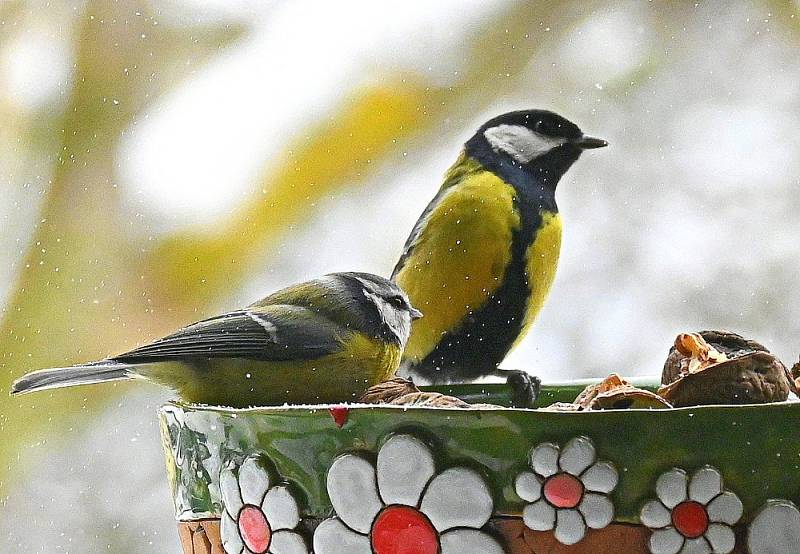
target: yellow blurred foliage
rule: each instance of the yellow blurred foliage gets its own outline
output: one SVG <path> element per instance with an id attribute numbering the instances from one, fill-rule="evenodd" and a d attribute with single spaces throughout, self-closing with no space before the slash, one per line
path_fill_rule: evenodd
<path id="1" fill-rule="evenodd" d="M 308 130 L 287 152 L 281 164 L 265 176 L 262 192 L 253 194 L 253 200 L 231 215 L 226 224 L 210 233 L 203 229 L 170 238 L 153 251 L 146 263 L 157 291 L 164 301 L 188 307 L 197 302 L 204 303 L 235 286 L 245 275 L 235 264 L 248 266 L 253 258 L 261 259 L 272 245 L 292 226 L 300 223 L 313 212 L 317 200 L 334 194 L 342 188 L 358 182 L 371 165 L 389 154 L 399 138 L 416 129 L 415 121 L 419 115 L 419 106 L 425 101 L 425 87 L 407 80 L 403 83 L 387 83 L 358 92 L 330 118 Z"/>

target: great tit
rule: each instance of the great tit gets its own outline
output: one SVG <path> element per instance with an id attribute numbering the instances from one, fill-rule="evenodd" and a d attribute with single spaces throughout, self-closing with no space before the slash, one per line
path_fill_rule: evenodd
<path id="1" fill-rule="evenodd" d="M 154 342 L 114 357 L 78 366 L 39 370 L 24 376 L 13 384 L 12 394 L 53 388 L 136 378 L 143 378 L 173 389 L 182 401 L 236 407 L 293 403 L 329 403 L 355 400 L 369 387 L 394 376 L 410 332 L 412 320 L 421 317 L 400 287 L 385 278 L 366 273 L 334 273 L 281 290 L 245 308 L 197 322 Z"/>
<path id="2" fill-rule="evenodd" d="M 554 278 L 559 255 L 562 226 L 555 199 L 557 182 L 584 150 L 607 146 L 604 140 L 586 136 L 576 125 L 551 111 L 529 110 L 506 113 L 488 121 L 468 140 L 454 165 L 446 173 L 443 185 L 417 221 L 391 276 L 407 293 L 412 303 L 424 311 L 427 317 L 414 323 L 403 357 L 400 373 L 420 377 L 431 383 L 467 382 L 487 375 L 505 375 L 519 388 L 517 402 L 525 404 L 525 395 L 531 395 L 535 380 L 523 372 L 501 372 L 497 366 L 522 338 L 540 310 Z"/>

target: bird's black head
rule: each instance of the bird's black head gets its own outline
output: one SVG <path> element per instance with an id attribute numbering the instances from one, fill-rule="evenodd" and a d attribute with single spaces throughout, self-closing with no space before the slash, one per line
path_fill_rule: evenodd
<path id="1" fill-rule="evenodd" d="M 465 145 L 467 154 L 491 170 L 503 176 L 521 170 L 543 184 L 554 188 L 560 178 L 578 158 L 583 150 L 607 146 L 606 141 L 587 136 L 573 123 L 555 113 L 544 110 L 523 110 L 504 114 L 487 121 Z"/>

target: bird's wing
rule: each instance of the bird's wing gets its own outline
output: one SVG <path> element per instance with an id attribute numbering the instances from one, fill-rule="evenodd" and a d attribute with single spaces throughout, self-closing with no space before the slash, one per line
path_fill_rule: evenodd
<path id="1" fill-rule="evenodd" d="M 404 245 L 403 251 L 392 273 L 391 279 L 395 280 L 413 254 L 414 249 L 418 244 L 426 227 L 437 210 L 440 210 L 447 197 L 459 190 L 457 186 L 475 177 L 487 174 L 479 164 L 466 156 L 463 150 L 456 162 L 448 171 L 440 189 L 424 210 L 418 219 Z"/>
<path id="2" fill-rule="evenodd" d="M 505 271 L 512 258 L 512 236 L 520 226 L 519 212 L 514 208 L 515 196 L 514 189 L 492 173 L 484 171 L 467 174 L 455 185 L 442 190 L 423 213 L 407 243 L 407 248 L 393 273 L 393 279 L 405 290 L 414 306 L 419 308 L 426 316 L 414 323 L 414 330 L 403 354 L 406 358 L 423 359 L 446 333 L 451 333 L 459 328 L 466 318 L 483 306 L 502 284 Z"/>
<path id="3" fill-rule="evenodd" d="M 242 358 L 271 361 L 282 361 L 318 358 L 336 351 L 348 332 L 324 317 L 306 308 L 284 305 L 272 305 L 229 313 L 195 323 L 152 343 L 142 346 L 113 358 L 117 361 L 127 363 L 145 363 L 192 358 Z"/>
<path id="4" fill-rule="evenodd" d="M 434 210 L 439 206 L 443 198 L 452 189 L 446 188 L 442 188 L 426 207 L 415 224 L 411 232 L 404 245 L 402 253 L 392 272 L 391 278 L 393 281 L 405 265 L 412 253 L 419 239 L 422 232 L 428 223 L 429 218 Z"/>

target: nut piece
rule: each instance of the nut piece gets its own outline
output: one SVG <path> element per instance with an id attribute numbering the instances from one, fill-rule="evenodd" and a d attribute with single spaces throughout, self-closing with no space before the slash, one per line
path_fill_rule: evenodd
<path id="1" fill-rule="evenodd" d="M 420 391 L 412 381 L 398 377 L 379 383 L 371 387 L 359 398 L 359 402 L 366 403 L 390 403 L 394 400 L 404 395 L 411 393 L 419 393 Z"/>
<path id="2" fill-rule="evenodd" d="M 722 354 L 727 358 L 734 358 L 750 352 L 758 351 L 769 352 L 765 347 L 756 341 L 745 339 L 740 335 L 728 331 L 710 330 L 705 330 L 695 333 L 685 333 L 678 335 L 674 345 L 670 350 L 662 372 L 662 384 L 666 385 L 674 381 L 683 373 L 687 372 L 689 362 L 687 358 L 691 356 L 693 347 L 692 341 L 702 340 L 709 347 Z M 681 337 L 692 337 L 688 340 Z M 702 346 L 694 346 L 694 348 L 702 348 Z"/>
<path id="3" fill-rule="evenodd" d="M 404 395 L 391 401 L 390 404 L 395 405 L 423 407 L 449 408 L 468 409 L 490 409 L 503 408 L 500 406 L 482 403 L 480 404 L 470 404 L 456 397 L 450 396 L 435 392 L 426 392 L 419 391 L 410 393 Z"/>
<path id="4" fill-rule="evenodd" d="M 436 392 L 426 392 L 418 391 L 406 394 L 392 400 L 389 404 L 396 405 L 427 407 L 441 407 L 464 408 L 470 408 L 471 405 L 456 397 L 446 395 Z"/>
<path id="5" fill-rule="evenodd" d="M 683 333 L 678 335 L 674 343 L 675 350 L 685 357 L 680 361 L 681 369 L 681 373 L 692 373 L 712 364 L 722 362 L 727 360 L 727 356 L 708 344 L 700 334 L 696 333 Z"/>
<path id="6" fill-rule="evenodd" d="M 540 408 L 540 411 L 559 412 L 572 412 L 581 411 L 582 407 L 577 404 L 573 403 L 563 402 L 555 402 L 547 406 Z"/>
<path id="7" fill-rule="evenodd" d="M 421 391 L 409 380 L 397 377 L 370 387 L 359 399 L 359 403 L 386 404 L 422 407 L 440 407 L 471 409 L 488 408 L 486 409 L 500 408 L 500 406 L 488 404 L 470 404 L 456 397 L 442 394 L 437 392 L 429 392 Z"/>
<path id="8" fill-rule="evenodd" d="M 759 343 L 745 339 L 739 335 L 724 331 L 702 331 L 698 333 L 685 333 L 678 336 L 665 363 L 662 379 L 663 385 L 657 393 L 676 407 L 715 404 L 737 404 L 777 402 L 786 400 L 790 391 L 794 389 L 794 384 L 785 366 Z"/>
<path id="9" fill-rule="evenodd" d="M 633 386 L 616 373 L 612 373 L 601 382 L 595 385 L 590 385 L 579 394 L 574 403 L 578 410 L 597 410 L 643 408 L 656 409 L 671 408 L 670 404 L 654 393 Z M 566 411 L 560 409 L 556 411 Z"/>

